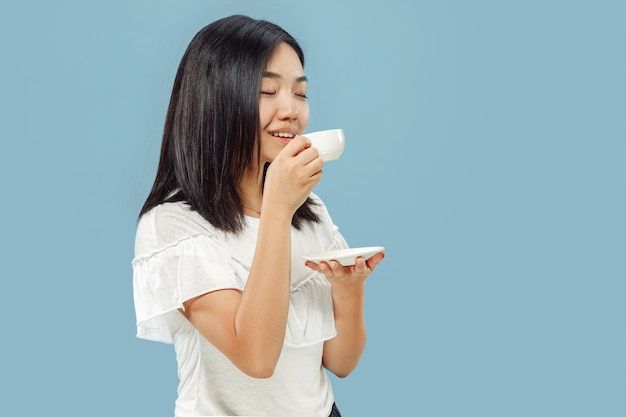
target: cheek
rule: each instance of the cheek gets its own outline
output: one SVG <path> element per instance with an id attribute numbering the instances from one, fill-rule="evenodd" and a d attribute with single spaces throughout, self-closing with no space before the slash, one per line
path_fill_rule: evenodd
<path id="1" fill-rule="evenodd" d="M 273 114 L 272 109 L 267 105 L 260 104 L 259 107 L 259 116 L 260 124 L 261 126 L 265 126 L 267 125 L 271 122 Z"/>
<path id="2" fill-rule="evenodd" d="M 303 132 L 307 125 L 309 120 L 309 107 L 308 103 L 304 103 L 298 110 L 298 117 L 300 125 L 300 129 L 302 133 Z"/>

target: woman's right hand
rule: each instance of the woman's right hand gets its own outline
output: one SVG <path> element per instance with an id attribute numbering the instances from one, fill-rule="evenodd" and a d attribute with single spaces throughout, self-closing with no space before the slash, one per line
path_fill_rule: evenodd
<path id="1" fill-rule="evenodd" d="M 262 208 L 263 212 L 270 210 L 287 210 L 290 217 L 301 206 L 322 177 L 322 169 L 324 162 L 319 156 L 317 149 L 313 148 L 309 139 L 302 136 L 295 136 L 279 153 L 270 165 L 267 171 L 264 188 Z"/>

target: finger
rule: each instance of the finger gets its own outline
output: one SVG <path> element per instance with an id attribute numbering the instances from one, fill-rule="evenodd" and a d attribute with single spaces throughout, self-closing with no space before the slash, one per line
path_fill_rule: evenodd
<path id="1" fill-rule="evenodd" d="M 360 256 L 356 258 L 355 263 L 355 273 L 360 274 L 364 274 L 369 271 L 368 270 L 368 266 L 366 262 L 362 256 Z"/>
<path id="2" fill-rule="evenodd" d="M 320 158 L 316 158 L 303 166 L 301 171 L 302 179 L 308 182 L 309 180 L 314 185 L 318 183 L 321 179 L 323 175 L 323 160 Z"/>
<path id="3" fill-rule="evenodd" d="M 296 159 L 298 161 L 304 165 L 308 165 L 314 163 L 318 164 L 318 171 L 323 165 L 323 161 L 320 157 L 319 152 L 316 148 L 311 147 L 304 149 L 296 156 Z"/>
<path id="4" fill-rule="evenodd" d="M 372 272 L 379 263 L 380 263 L 385 256 L 383 252 L 378 252 L 369 258 L 366 263 L 368 267 Z"/>
<path id="5" fill-rule="evenodd" d="M 340 277 L 344 276 L 344 267 L 338 262 L 334 260 L 332 260 L 328 263 L 332 272 L 336 277 Z"/>
<path id="6" fill-rule="evenodd" d="M 290 154 L 288 155 L 294 156 L 298 155 L 303 151 L 307 149 L 311 148 L 311 143 L 309 139 L 303 136 L 296 136 L 285 146 L 284 150 Z"/>
<path id="7" fill-rule="evenodd" d="M 325 262 L 323 261 L 319 263 L 319 267 L 320 271 L 327 279 L 331 279 L 336 277 L 332 268 L 330 264 L 330 262 Z"/>
<path id="8" fill-rule="evenodd" d="M 320 267 L 318 264 L 311 261 L 306 261 L 304 265 L 316 271 L 317 272 L 321 272 Z"/>

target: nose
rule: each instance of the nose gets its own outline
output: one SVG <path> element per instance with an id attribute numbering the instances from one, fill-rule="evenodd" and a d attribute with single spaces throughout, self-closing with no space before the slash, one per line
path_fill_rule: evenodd
<path id="1" fill-rule="evenodd" d="M 278 111 L 278 117 L 282 120 L 292 120 L 297 119 L 298 115 L 298 111 L 295 97 L 287 96 L 281 99 Z"/>

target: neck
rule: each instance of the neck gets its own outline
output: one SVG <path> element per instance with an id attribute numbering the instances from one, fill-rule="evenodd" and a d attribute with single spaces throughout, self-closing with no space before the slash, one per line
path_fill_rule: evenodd
<path id="1" fill-rule="evenodd" d="M 263 171 L 259 169 L 259 173 L 257 173 L 255 169 L 253 172 L 249 171 L 243 176 L 238 188 L 243 207 L 256 214 L 256 215 L 260 215 L 263 196 L 262 190 L 263 188 Z"/>

